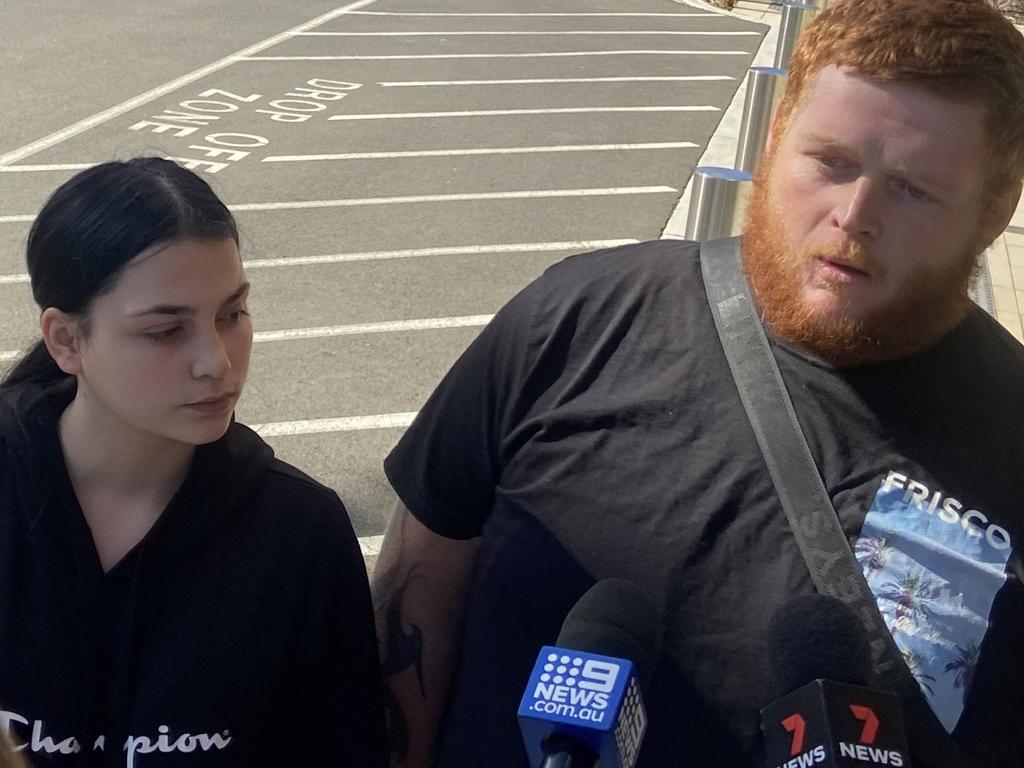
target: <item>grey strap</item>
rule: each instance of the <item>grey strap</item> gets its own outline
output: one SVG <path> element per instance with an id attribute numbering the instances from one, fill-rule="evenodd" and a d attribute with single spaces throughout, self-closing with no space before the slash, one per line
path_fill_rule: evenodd
<path id="1" fill-rule="evenodd" d="M 924 745 L 929 753 L 926 765 L 947 768 L 969 765 L 923 698 L 886 625 L 850 546 L 806 442 L 770 346 L 754 306 L 742 268 L 738 237 L 701 243 L 701 265 L 710 307 L 733 377 L 789 523 L 818 593 L 838 598 L 859 616 L 870 640 L 874 673 L 882 687 L 899 694 L 907 717 L 906 728 L 918 750 Z"/>

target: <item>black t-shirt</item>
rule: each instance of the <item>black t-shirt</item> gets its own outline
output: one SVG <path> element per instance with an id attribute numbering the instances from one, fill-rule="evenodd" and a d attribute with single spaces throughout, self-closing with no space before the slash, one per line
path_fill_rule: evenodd
<path id="1" fill-rule="evenodd" d="M 759 708 L 770 700 L 765 631 L 772 614 L 786 599 L 813 589 L 732 381 L 707 305 L 696 245 L 662 241 L 572 257 L 553 267 L 505 306 L 454 366 L 385 463 L 389 480 L 412 513 L 435 532 L 453 538 L 484 536 L 467 612 L 462 655 L 442 741 L 441 766 L 525 766 L 514 713 L 539 646 L 554 641 L 569 607 L 597 579 L 619 575 L 644 587 L 664 612 L 663 651 L 647 700 L 650 725 L 639 765 L 760 766 Z M 1024 349 L 979 309 L 931 349 L 901 361 L 842 371 L 774 343 L 778 363 L 818 468 L 881 609 L 936 715 L 967 751 L 990 765 L 1024 765 L 1024 592 L 1019 549 L 1022 525 L 1020 472 L 1024 466 Z"/>

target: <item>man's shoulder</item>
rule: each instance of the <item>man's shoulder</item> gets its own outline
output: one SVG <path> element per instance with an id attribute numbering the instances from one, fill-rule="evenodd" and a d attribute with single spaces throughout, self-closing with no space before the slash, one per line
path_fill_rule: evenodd
<path id="1" fill-rule="evenodd" d="M 659 292 L 668 291 L 677 297 L 701 286 L 699 260 L 699 243 L 667 239 L 632 244 L 573 255 L 551 266 L 527 289 L 536 303 L 534 310 L 552 306 L 594 305 L 609 306 L 649 300 Z"/>
<path id="2" fill-rule="evenodd" d="M 574 255 L 566 258 L 549 268 L 544 274 L 551 279 L 590 279 L 596 282 L 606 282 L 624 279 L 652 279 L 677 277 L 685 268 L 697 263 L 699 258 L 699 243 L 673 239 L 663 239 L 628 244 Z"/>

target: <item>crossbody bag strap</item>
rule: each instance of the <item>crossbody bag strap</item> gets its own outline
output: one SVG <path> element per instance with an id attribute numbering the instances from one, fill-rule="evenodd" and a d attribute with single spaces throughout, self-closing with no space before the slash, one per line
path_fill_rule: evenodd
<path id="1" fill-rule="evenodd" d="M 817 591 L 845 603 L 861 620 L 870 641 L 874 673 L 880 686 L 899 694 L 907 719 L 908 732 L 918 731 L 915 745 L 932 744 L 929 765 L 952 768 L 969 765 L 923 698 L 886 625 L 843 530 L 807 444 L 762 325 L 756 311 L 742 267 L 739 238 L 702 242 L 700 256 L 703 276 L 711 310 L 732 375 L 788 521 Z"/>

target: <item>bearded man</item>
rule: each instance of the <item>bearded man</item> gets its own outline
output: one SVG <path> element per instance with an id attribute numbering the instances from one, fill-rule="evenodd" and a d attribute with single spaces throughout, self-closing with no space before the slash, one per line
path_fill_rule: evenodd
<path id="1" fill-rule="evenodd" d="M 384 464 L 400 500 L 375 575 L 397 765 L 487 766 L 517 768 L 527 765 L 514 714 L 538 648 L 554 641 L 568 609 L 595 580 L 617 575 L 641 585 L 663 612 L 662 651 L 647 698 L 649 727 L 638 765 L 761 766 L 758 710 L 771 699 L 764 637 L 772 614 L 785 600 L 814 590 L 740 400 L 714 326 L 699 267 L 699 244 L 663 241 L 574 256 L 553 267 L 507 304 L 450 371 Z M 758 169 L 742 247 L 744 269 L 785 385 L 823 483 L 885 620 L 948 747 L 938 750 L 910 726 L 914 765 L 1024 766 L 1024 576 L 1019 547 L 1024 538 L 1024 347 L 968 299 L 968 286 L 984 249 L 1003 231 L 1019 199 L 1024 171 L 1024 38 L 984 0 L 845 0 L 820 14 L 797 48 L 764 161 Z"/>

